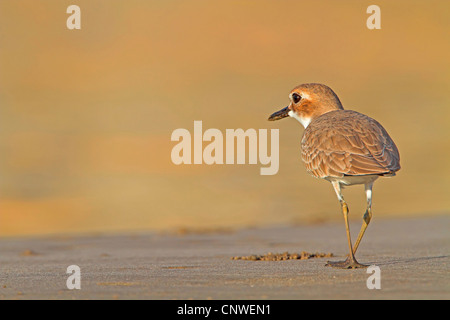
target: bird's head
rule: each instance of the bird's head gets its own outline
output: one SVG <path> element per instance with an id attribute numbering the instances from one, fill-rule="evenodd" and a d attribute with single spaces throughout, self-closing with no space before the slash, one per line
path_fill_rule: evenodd
<path id="1" fill-rule="evenodd" d="M 327 112 L 335 110 L 343 109 L 342 105 L 339 99 L 332 89 L 325 85 L 314 83 L 303 84 L 296 87 L 289 93 L 290 104 L 286 107 L 272 114 L 268 119 L 270 121 L 278 120 L 289 116 L 296 119 L 306 128 L 312 120 Z"/>

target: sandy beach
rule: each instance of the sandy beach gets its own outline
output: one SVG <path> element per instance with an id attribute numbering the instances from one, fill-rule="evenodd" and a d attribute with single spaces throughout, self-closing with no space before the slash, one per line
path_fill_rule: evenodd
<path id="1" fill-rule="evenodd" d="M 376 4 L 360 1 L 203 1 L 79 0 L 74 4 L 58 0 L 0 1 L 0 299 L 153 299 L 157 300 L 188 299 L 450 299 L 450 136 L 449 53 L 450 1 L 377 0 Z M 267 117 L 292 103 L 291 89 L 303 83 L 320 83 L 333 89 L 345 110 L 353 110 L 377 120 L 386 130 L 399 150 L 401 169 L 395 177 L 378 179 L 373 190 L 373 217 L 356 255 L 358 262 L 379 267 L 381 289 L 367 289 L 368 270 L 340 270 L 324 266 L 329 261 L 345 260 L 348 245 L 341 207 L 331 184 L 309 176 L 302 159 L 303 125 L 291 118 L 272 123 Z M 367 206 L 363 185 L 344 189 L 344 196 L 348 206 L 354 244 Z M 298 258 L 304 251 L 319 256 L 305 260 L 257 261 L 232 258 L 283 254 Z M 81 289 L 69 290 L 67 267 L 79 266 Z M 373 4 L 380 8 L 381 30 L 370 27 Z M 377 161 L 386 151 L 364 153 Z M 82 29 L 68 27 L 77 14 Z M 314 101 L 314 95 L 303 92 L 302 101 Z M 241 140 L 226 133 L 242 132 Z M 372 140 L 365 149 L 374 150 Z M 72 15 L 73 4 L 80 10 Z"/>
<path id="2" fill-rule="evenodd" d="M 362 263 L 379 266 L 381 273 L 381 289 L 368 290 L 366 283 L 369 275 L 365 269 L 351 270 L 342 270 L 325 267 L 326 260 L 340 260 L 345 256 L 347 247 L 343 223 L 328 223 L 306 226 L 284 226 L 211 232 L 185 232 L 181 234 L 141 233 L 114 235 L 59 236 L 19 239 L 1 239 L 0 244 L 0 299 L 7 299 L 450 299 L 450 281 L 448 274 L 450 263 L 450 216 L 438 215 L 433 217 L 402 219 L 374 219 L 368 230 L 357 255 L 358 260 Z M 332 252 L 335 257 L 304 260 L 272 261 L 257 261 L 233 260 L 233 256 L 248 256 L 254 254 L 281 253 L 286 251 L 290 253 L 311 252 Z M 66 285 L 67 277 L 66 270 L 69 265 L 79 265 L 81 272 L 81 290 L 69 290 Z M 359 228 L 359 223 L 352 221 L 351 228 L 354 235 Z"/>

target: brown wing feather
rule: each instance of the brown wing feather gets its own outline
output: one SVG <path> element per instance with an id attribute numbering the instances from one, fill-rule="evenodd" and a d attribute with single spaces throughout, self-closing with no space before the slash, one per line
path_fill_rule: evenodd
<path id="1" fill-rule="evenodd" d="M 351 110 L 339 110 L 327 113 L 312 121 L 305 131 L 302 140 L 302 157 L 308 172 L 319 178 L 330 177 L 342 177 L 346 175 L 367 175 L 376 174 L 381 175 L 394 173 L 400 169 L 399 154 L 395 144 L 386 131 L 376 120 Z"/>

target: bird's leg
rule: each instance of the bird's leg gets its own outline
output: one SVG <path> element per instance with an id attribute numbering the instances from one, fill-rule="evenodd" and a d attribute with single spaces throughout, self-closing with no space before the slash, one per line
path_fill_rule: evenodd
<path id="1" fill-rule="evenodd" d="M 363 236 L 368 225 L 369 224 L 372 217 L 372 212 L 371 208 L 372 202 L 372 192 L 373 182 L 372 182 L 365 185 L 365 189 L 367 202 L 367 208 L 365 213 L 363 217 L 363 223 L 357 239 L 355 244 L 353 248 L 353 254 L 356 254 L 357 249 Z"/>
<path id="2" fill-rule="evenodd" d="M 349 212 L 347 204 L 343 198 L 339 182 L 332 182 L 334 188 L 341 204 L 341 208 L 343 213 L 346 226 L 346 230 L 349 248 L 349 255 L 345 261 L 340 261 L 336 262 L 328 261 L 326 265 L 331 267 L 348 269 L 352 268 L 364 268 L 368 266 L 359 264 L 354 256 L 352 246 L 351 237 L 348 219 L 348 212 Z"/>

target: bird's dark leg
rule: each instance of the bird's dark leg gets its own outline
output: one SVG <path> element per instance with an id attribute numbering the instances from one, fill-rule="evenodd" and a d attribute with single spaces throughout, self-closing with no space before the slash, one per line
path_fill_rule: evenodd
<path id="1" fill-rule="evenodd" d="M 337 268 L 349 269 L 360 268 L 364 268 L 368 266 L 364 265 L 357 262 L 356 258 L 354 256 L 351 239 L 351 237 L 348 219 L 348 212 L 349 212 L 347 204 L 343 198 L 340 187 L 339 182 L 332 182 L 334 188 L 341 204 L 341 207 L 344 217 L 349 248 L 349 255 L 345 261 L 340 261 L 336 262 L 328 261 L 326 265 Z"/>
<path id="2" fill-rule="evenodd" d="M 372 192 L 373 182 L 372 182 L 365 185 L 365 189 L 367 201 L 367 208 L 365 213 L 363 217 L 363 223 L 357 239 L 355 244 L 353 248 L 353 254 L 356 254 L 357 249 L 363 236 L 368 225 L 369 224 L 372 217 L 372 212 L 371 208 L 372 202 Z"/>

